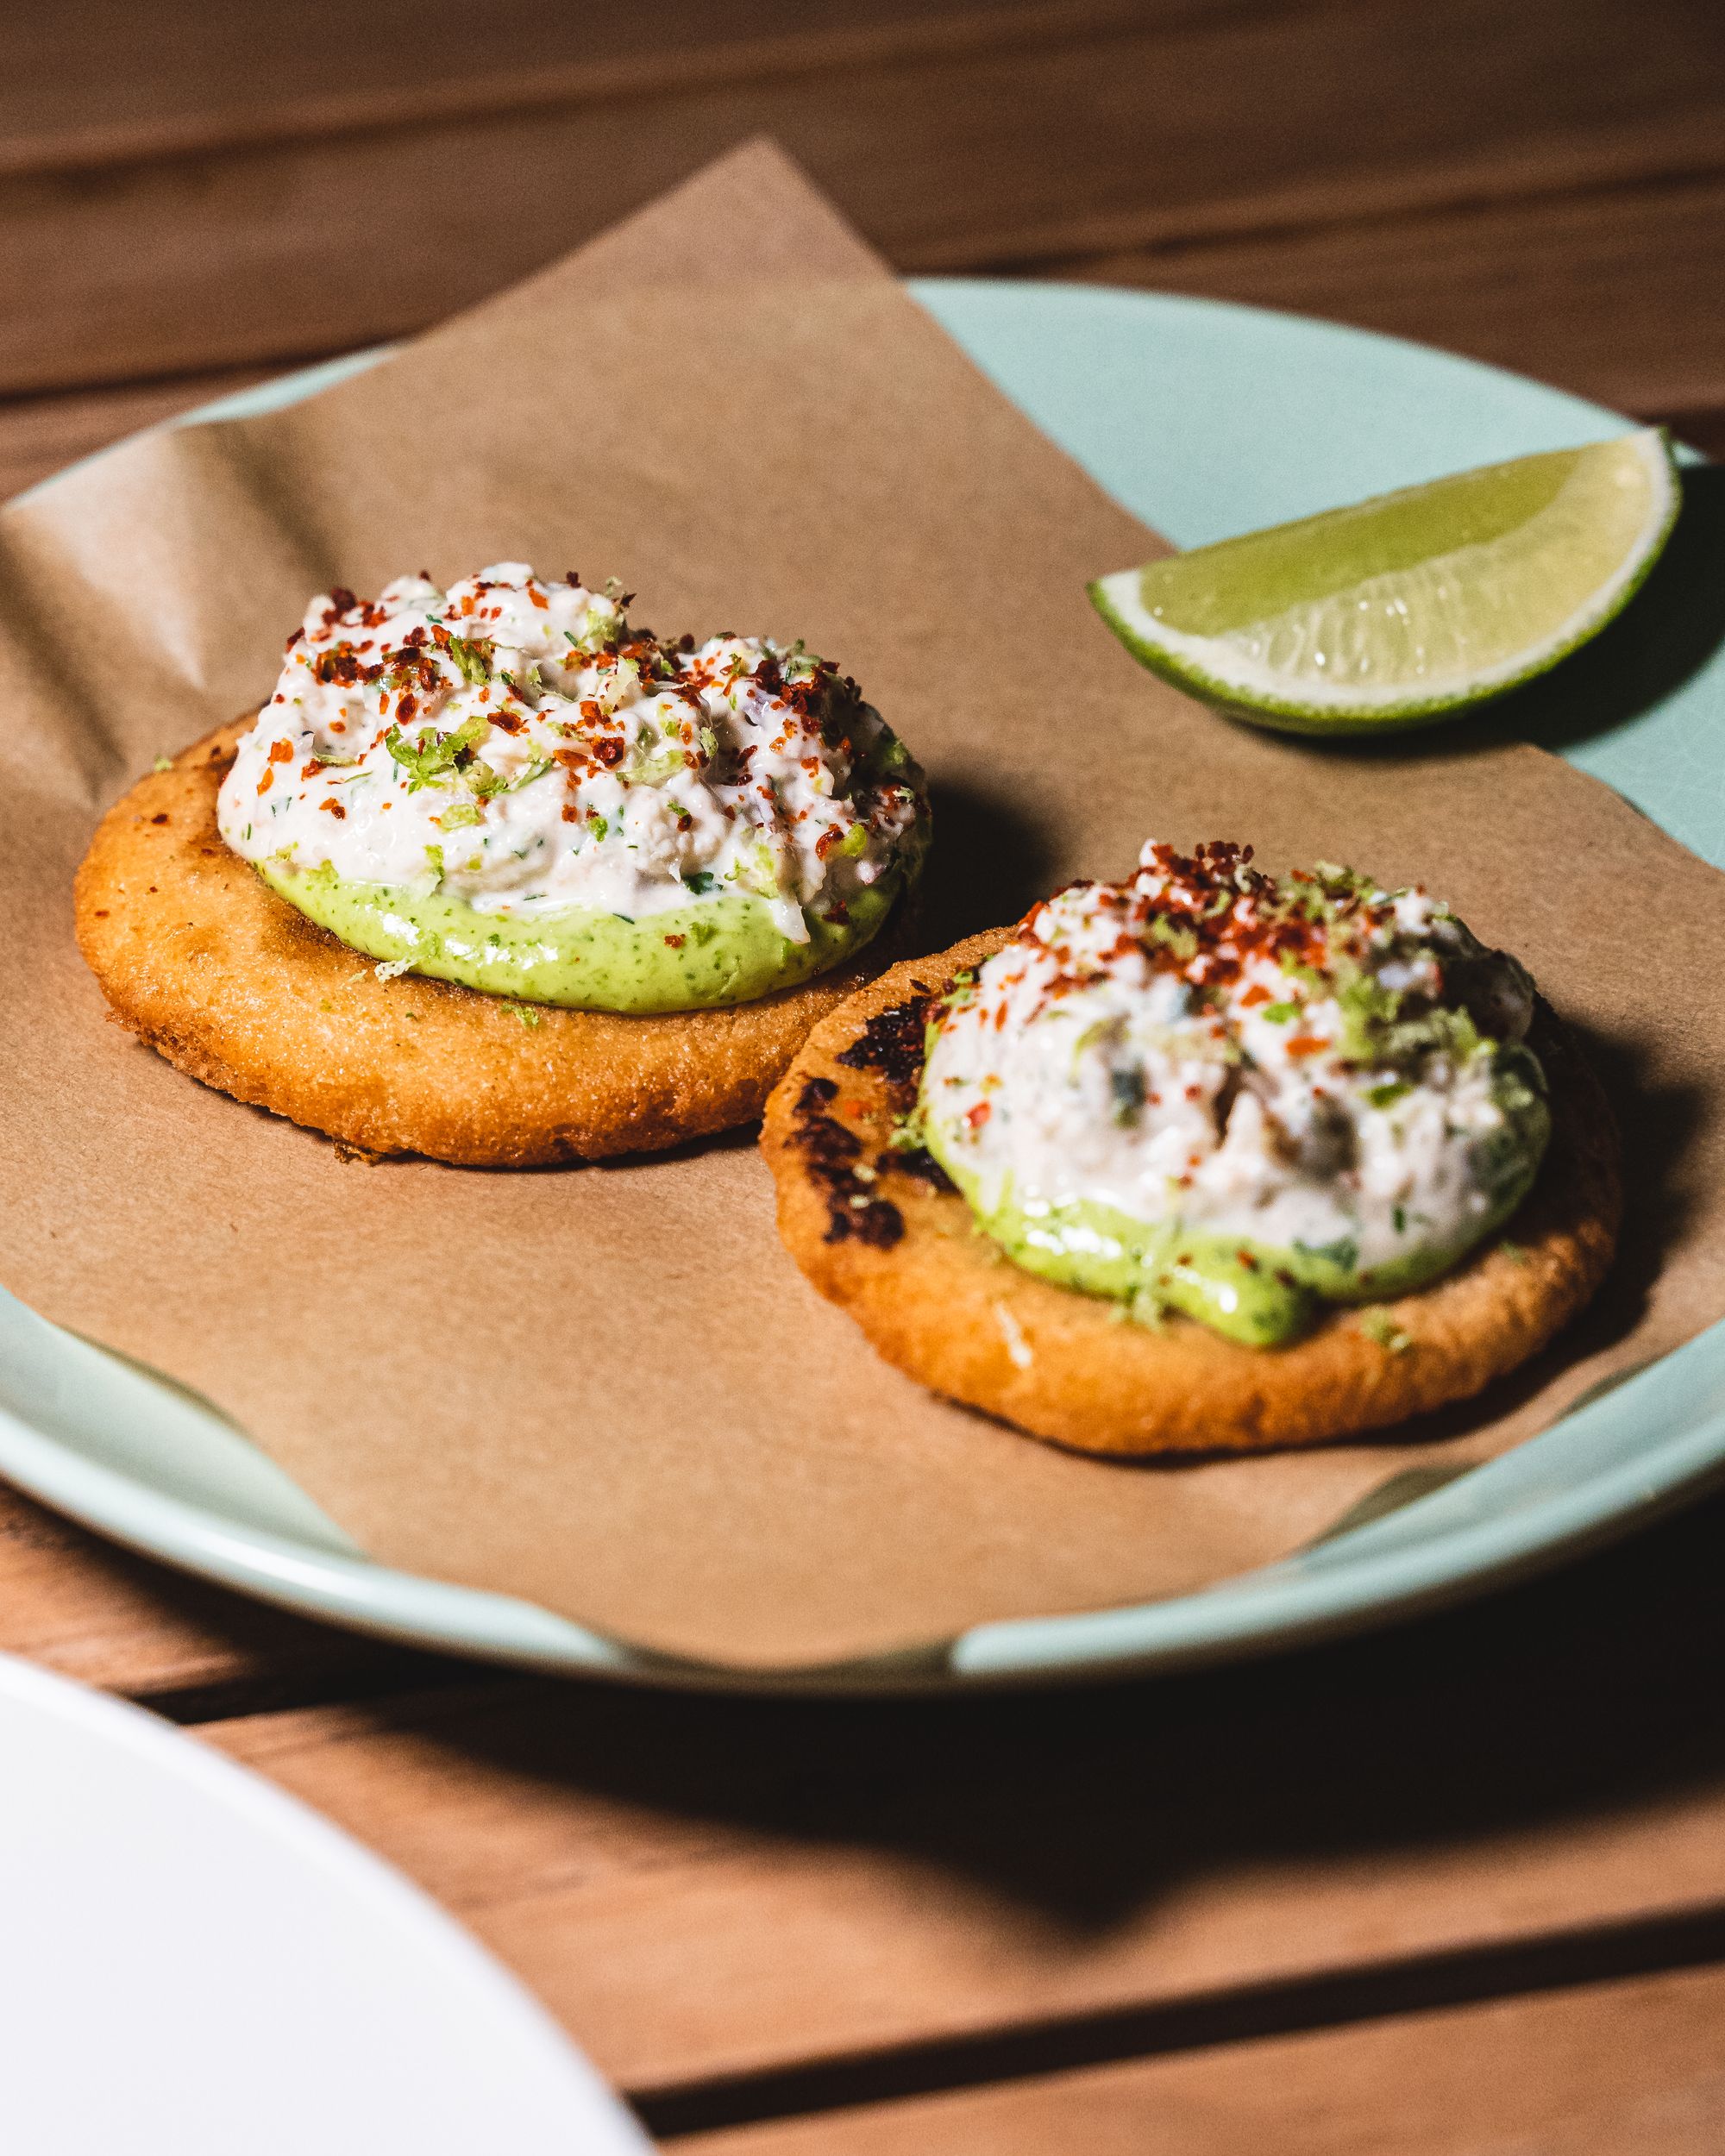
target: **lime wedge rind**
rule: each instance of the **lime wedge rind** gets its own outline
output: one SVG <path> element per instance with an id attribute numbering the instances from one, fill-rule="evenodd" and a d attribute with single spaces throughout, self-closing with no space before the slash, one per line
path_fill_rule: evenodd
<path id="1" fill-rule="evenodd" d="M 1287 525 L 1097 579 L 1087 587 L 1093 603 L 1113 632 L 1145 667 L 1174 686 L 1249 721 L 1289 731 L 1330 736 L 1371 733 L 1420 726 L 1507 693 L 1548 671 L 1605 627 L 1628 605 L 1659 557 L 1682 503 L 1678 471 L 1662 429 L 1647 429 L 1571 455 L 1585 460 L 1611 457 L 1633 466 L 1647 486 L 1647 513 L 1609 570 L 1559 624 L 1490 665 L 1458 673 L 1424 690 L 1411 678 L 1371 685 L 1289 679 L 1239 649 L 1227 636 L 1186 633 L 1149 611 L 1143 590 L 1172 563 L 1225 577 L 1233 549 L 1320 532 L 1333 519 L 1369 517 L 1372 511 L 1404 504 L 1425 490 L 1413 489 Z M 1464 548 L 1435 562 L 1440 573 L 1451 564 L 1465 574 L 1471 556 L 1486 561 L 1477 548 Z M 1395 578 L 1377 578 L 1355 588 L 1393 590 Z M 1485 480 L 1512 465 L 1460 477 Z M 1429 564 L 1412 573 L 1432 584 Z"/>

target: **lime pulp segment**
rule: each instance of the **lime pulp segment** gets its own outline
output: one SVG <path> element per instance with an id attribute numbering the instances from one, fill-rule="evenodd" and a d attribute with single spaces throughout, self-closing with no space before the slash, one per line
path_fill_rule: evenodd
<path id="1" fill-rule="evenodd" d="M 1662 433 L 1651 428 L 1595 445 L 1489 466 L 1105 576 L 1089 587 L 1100 612 L 1142 663 L 1192 692 L 1272 723 L 1321 730 L 1433 718 L 1532 679 L 1595 634 L 1625 605 L 1661 549 L 1679 506 L 1678 479 Z"/>

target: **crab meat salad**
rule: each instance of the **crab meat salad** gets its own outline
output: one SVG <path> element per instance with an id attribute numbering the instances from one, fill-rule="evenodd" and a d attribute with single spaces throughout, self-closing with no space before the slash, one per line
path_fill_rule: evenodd
<path id="1" fill-rule="evenodd" d="M 738 1004 L 823 973 L 865 945 L 917 874 L 930 828 L 922 773 L 851 679 L 798 646 L 734 634 L 667 641 L 629 623 L 625 592 L 541 581 L 525 564 L 502 562 L 442 590 L 424 575 L 397 578 L 372 602 L 340 589 L 314 599 L 288 645 L 279 680 L 220 788 L 220 834 L 284 899 L 388 972 L 418 971 L 497 995 L 575 1007 L 647 1012 Z"/>
<path id="2" fill-rule="evenodd" d="M 1534 1179 L 1551 1131 L 1544 1075 L 1525 1039 L 1535 1009 L 1532 981 L 1513 957 L 1484 948 L 1447 906 L 1419 888 L 1389 891 L 1351 869 L 1327 865 L 1276 878 L 1252 867 L 1251 849 L 1209 843 L 1189 856 L 1152 842 L 1129 881 L 1075 883 L 1033 908 L 1011 941 L 933 1006 L 918 1105 L 909 1129 L 959 1188 L 982 1229 L 1020 1267 L 1120 1305 L 1123 1314 L 1153 1326 L 1172 1309 L 1254 1346 L 1289 1343 L 1313 1326 L 1327 1303 L 1383 1300 L 1423 1286 L 1507 1223 Z"/>

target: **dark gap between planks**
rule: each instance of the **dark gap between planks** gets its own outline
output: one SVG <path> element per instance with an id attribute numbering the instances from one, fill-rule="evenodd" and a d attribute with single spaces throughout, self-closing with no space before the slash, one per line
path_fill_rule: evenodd
<path id="1" fill-rule="evenodd" d="M 629 2094 L 631 2107 L 656 2140 L 920 2097 L 985 2084 L 1020 2081 L 1153 2056 L 1299 2034 L 1725 1961 L 1725 1902 L 1678 1915 L 1484 1948 L 1457 1950 L 1403 1964 L 1261 1986 L 1228 1994 L 907 2046 L 875 2053 Z"/>
<path id="2" fill-rule="evenodd" d="M 370 1702 L 400 1695 L 472 1685 L 491 1673 L 504 1685 L 519 1676 L 507 1670 L 492 1670 L 476 1663 L 336 1635 L 329 1656 L 286 1662 L 280 1668 L 250 1671 L 197 1685 L 126 1692 L 122 1695 L 176 1726 L 191 1727 L 283 1712 Z"/>

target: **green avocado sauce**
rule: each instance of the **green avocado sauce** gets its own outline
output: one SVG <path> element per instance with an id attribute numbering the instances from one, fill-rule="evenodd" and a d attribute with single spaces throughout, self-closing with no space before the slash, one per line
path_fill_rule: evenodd
<path id="1" fill-rule="evenodd" d="M 850 898 L 843 921 L 806 910 L 808 942 L 794 943 L 782 934 L 764 898 L 733 892 L 635 918 L 580 906 L 529 916 L 480 912 L 457 895 L 348 881 L 327 865 L 297 872 L 277 860 L 256 864 L 266 883 L 306 917 L 367 956 L 503 998 L 583 1009 L 644 1014 L 737 1005 L 797 984 L 831 968 L 862 948 L 876 933 L 914 870 L 914 861 L 889 868 L 876 882 Z"/>
<path id="2" fill-rule="evenodd" d="M 1520 1163 L 1496 1188 L 1490 1206 L 1462 1238 L 1446 1246 L 1423 1248 L 1382 1266 L 1361 1269 L 1352 1244 L 1283 1248 L 1188 1228 L 1176 1219 L 1149 1223 L 1093 1200 L 1021 1206 L 1009 1190 L 989 1209 L 967 1163 L 930 1120 L 919 1134 L 971 1206 L 977 1225 L 1015 1263 L 1057 1284 L 1118 1302 L 1131 1318 L 1154 1327 L 1169 1309 L 1200 1321 L 1228 1338 L 1258 1348 L 1288 1344 L 1312 1329 L 1327 1303 L 1360 1304 L 1389 1300 L 1423 1288 L 1508 1222 L 1534 1181 L 1548 1134 L 1549 1115 L 1542 1098 L 1514 1110 Z"/>

